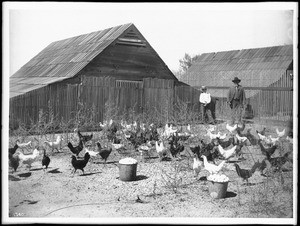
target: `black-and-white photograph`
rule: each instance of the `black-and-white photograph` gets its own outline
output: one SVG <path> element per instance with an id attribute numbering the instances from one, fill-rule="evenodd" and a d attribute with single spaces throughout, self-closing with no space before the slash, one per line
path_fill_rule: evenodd
<path id="1" fill-rule="evenodd" d="M 2 2 L 2 45 L 3 49 L 2 96 L 2 223 L 7 224 L 41 223 L 128 224 L 132 223 L 175 224 L 297 224 L 298 150 L 298 2 L 216 3 L 150 2 L 146 3 L 80 2 Z"/>

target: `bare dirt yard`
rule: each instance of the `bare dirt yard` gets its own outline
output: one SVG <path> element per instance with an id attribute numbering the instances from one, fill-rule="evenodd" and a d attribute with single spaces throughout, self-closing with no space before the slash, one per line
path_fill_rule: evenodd
<path id="1" fill-rule="evenodd" d="M 132 218 L 139 217 L 143 218 L 176 217 L 187 217 L 191 219 L 200 218 L 293 218 L 293 175 L 293 147 L 284 138 L 274 156 L 279 156 L 286 152 L 291 151 L 289 159 L 280 172 L 273 172 L 272 168 L 261 174 L 260 170 L 254 173 L 247 184 L 238 176 L 234 166 L 235 161 L 243 168 L 250 168 L 255 161 L 264 159 L 259 146 L 244 146 L 242 150 L 244 159 L 240 160 L 234 158 L 226 163 L 222 173 L 230 179 L 225 199 L 213 199 L 209 194 L 207 177 L 209 172 L 202 170 L 196 179 L 192 170 L 193 158 L 189 146 L 193 141 L 188 139 L 185 143 L 185 151 L 181 153 L 181 158 L 167 161 L 160 161 L 154 147 L 147 156 L 141 156 L 139 152 L 130 149 L 120 152 L 113 150 L 106 163 L 99 157 L 92 157 L 86 166 L 84 175 L 79 169 L 73 176 L 71 161 L 72 154 L 66 145 L 66 138 L 59 153 L 46 148 L 51 160 L 48 170 L 44 171 L 41 164 L 42 152 L 29 171 L 22 163 L 15 173 L 10 167 L 8 178 L 9 202 L 9 218 L 110 218 L 115 219 L 119 217 Z M 119 180 L 118 160 L 126 157 L 132 157 L 138 160 L 136 181 L 127 182 Z M 193 125 L 192 130 L 196 137 L 206 138 L 207 126 L 203 125 Z M 94 132 L 91 149 L 95 148 L 95 142 L 102 139 L 101 132 Z M 216 131 L 226 132 L 225 123 L 216 125 Z M 251 127 L 254 135 L 256 129 L 261 129 L 262 125 L 247 124 L 246 127 Z M 76 140 L 76 134 L 69 134 L 67 139 Z M 275 127 L 269 127 L 269 133 L 275 135 Z M 10 148 L 13 143 L 14 137 L 10 137 Z M 48 136 L 56 137 L 56 133 Z"/>

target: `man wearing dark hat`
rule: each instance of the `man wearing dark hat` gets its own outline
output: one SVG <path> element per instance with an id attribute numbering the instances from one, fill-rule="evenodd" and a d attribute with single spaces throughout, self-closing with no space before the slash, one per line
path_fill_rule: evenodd
<path id="1" fill-rule="evenodd" d="M 234 84 L 234 86 L 229 88 L 227 102 L 228 102 L 231 109 L 231 118 L 232 116 L 231 123 L 232 125 L 236 123 L 242 124 L 242 115 L 244 107 L 246 103 L 246 98 L 244 89 L 239 83 L 242 81 L 237 77 L 235 77 L 232 81 Z M 237 123 L 236 121 L 237 119 Z"/>

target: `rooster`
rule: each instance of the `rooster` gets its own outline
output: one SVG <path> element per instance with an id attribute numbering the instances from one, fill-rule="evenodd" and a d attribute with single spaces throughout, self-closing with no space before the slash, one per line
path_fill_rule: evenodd
<path id="1" fill-rule="evenodd" d="M 9 159 L 13 156 L 18 148 L 18 146 L 16 143 L 13 148 L 9 148 Z"/>
<path id="2" fill-rule="evenodd" d="M 82 171 L 84 175 L 84 169 L 86 166 L 90 158 L 90 156 L 88 152 L 86 152 L 84 156 L 84 159 L 77 159 L 75 155 L 72 155 L 71 159 L 72 157 L 71 163 L 74 168 L 74 170 L 73 175 L 74 175 L 77 169 L 83 170 Z"/>
<path id="3" fill-rule="evenodd" d="M 77 133 L 79 138 L 84 144 L 92 139 L 93 135 L 94 134 L 86 135 L 81 134 L 81 132 L 77 129 L 74 130 L 78 132 Z"/>
<path id="4" fill-rule="evenodd" d="M 278 147 L 278 145 L 276 144 L 268 148 L 264 147 L 264 146 L 261 142 L 261 140 L 258 140 L 258 143 L 261 149 L 262 154 L 268 157 L 269 156 L 270 156 L 275 152 Z"/>
<path id="5" fill-rule="evenodd" d="M 232 133 L 236 130 L 238 125 L 236 123 L 234 126 L 230 126 L 227 122 L 226 127 L 226 129 L 231 133 Z"/>
<path id="6" fill-rule="evenodd" d="M 22 152 L 18 151 L 18 154 L 20 159 L 22 163 L 22 164 L 26 164 L 29 168 L 30 169 L 32 164 L 36 161 L 36 160 L 39 155 L 39 150 L 36 148 L 35 148 L 32 154 L 30 154 L 24 155 Z"/>
<path id="7" fill-rule="evenodd" d="M 59 153 L 59 147 L 60 149 L 61 142 L 63 139 L 61 135 L 58 135 L 56 141 L 48 142 L 50 141 L 46 141 L 43 143 L 46 143 L 51 149 L 52 147 L 52 152 L 55 148 Z"/>
<path id="8" fill-rule="evenodd" d="M 224 159 L 227 160 L 234 155 L 236 151 L 237 145 L 236 145 L 231 148 L 226 150 L 220 145 L 218 145 L 218 148 L 219 152 Z"/>
<path id="9" fill-rule="evenodd" d="M 104 159 L 106 165 L 106 163 L 107 159 L 111 153 L 112 152 L 112 148 L 111 147 L 109 148 L 102 148 L 101 144 L 99 143 L 101 142 L 97 142 L 97 146 L 99 154 L 100 155 L 102 159 Z"/>
<path id="10" fill-rule="evenodd" d="M 276 128 L 276 132 L 278 136 L 279 137 L 283 137 L 285 134 L 285 129 L 284 129 L 281 131 L 278 130 L 278 128 Z"/>
<path id="11" fill-rule="evenodd" d="M 223 161 L 218 165 L 212 164 L 208 162 L 206 157 L 207 156 L 203 155 L 200 157 L 203 159 L 204 165 L 204 169 L 208 171 L 211 174 L 217 174 L 223 167 L 225 163 L 225 160 Z"/>
<path id="12" fill-rule="evenodd" d="M 51 161 L 49 156 L 47 154 L 46 156 L 46 151 L 44 148 L 43 152 L 42 165 L 42 166 L 44 170 L 47 169 L 50 163 L 50 161 Z"/>
<path id="13" fill-rule="evenodd" d="M 256 162 L 251 168 L 252 169 L 244 169 L 240 168 L 240 166 L 236 163 L 234 164 L 235 166 L 236 171 L 239 177 L 241 177 L 244 181 L 245 179 L 248 185 L 248 179 L 251 177 L 258 167 L 260 167 L 260 163 Z"/>
<path id="14" fill-rule="evenodd" d="M 68 146 L 71 152 L 77 156 L 79 155 L 79 154 L 83 149 L 83 142 L 84 141 L 80 140 L 78 146 L 74 147 L 70 141 L 68 144 Z"/>

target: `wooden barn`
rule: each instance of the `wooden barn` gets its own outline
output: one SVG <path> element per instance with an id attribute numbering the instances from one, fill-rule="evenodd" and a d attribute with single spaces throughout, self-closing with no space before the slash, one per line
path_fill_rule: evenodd
<path id="1" fill-rule="evenodd" d="M 226 102 L 227 93 L 229 86 L 232 86 L 232 80 L 235 76 L 241 79 L 241 84 L 245 89 L 248 104 L 245 113 L 245 118 L 269 119 L 274 120 L 286 121 L 291 119 L 293 110 L 293 46 L 290 45 L 238 50 L 210 53 L 201 54 L 189 69 L 187 73 L 181 77 L 181 81 L 198 89 L 203 85 L 207 86 L 209 92 L 214 96 L 219 98 L 219 102 L 217 102 L 217 117 L 228 116 L 229 108 Z"/>
<path id="2" fill-rule="evenodd" d="M 57 120 L 72 120 L 81 109 L 94 109 L 93 121 L 98 122 L 103 121 L 107 110 L 107 106 L 117 107 L 120 115 L 132 110 L 138 113 L 145 113 L 150 110 L 155 110 L 167 116 L 172 111 L 174 102 L 178 99 L 192 103 L 197 102 L 197 98 L 192 98 L 198 95 L 198 91 L 179 81 L 135 26 L 130 23 L 54 42 L 50 44 L 10 77 L 10 121 L 18 121 L 27 124 L 38 121 L 41 110 L 48 111 L 50 106 L 53 114 Z"/>

